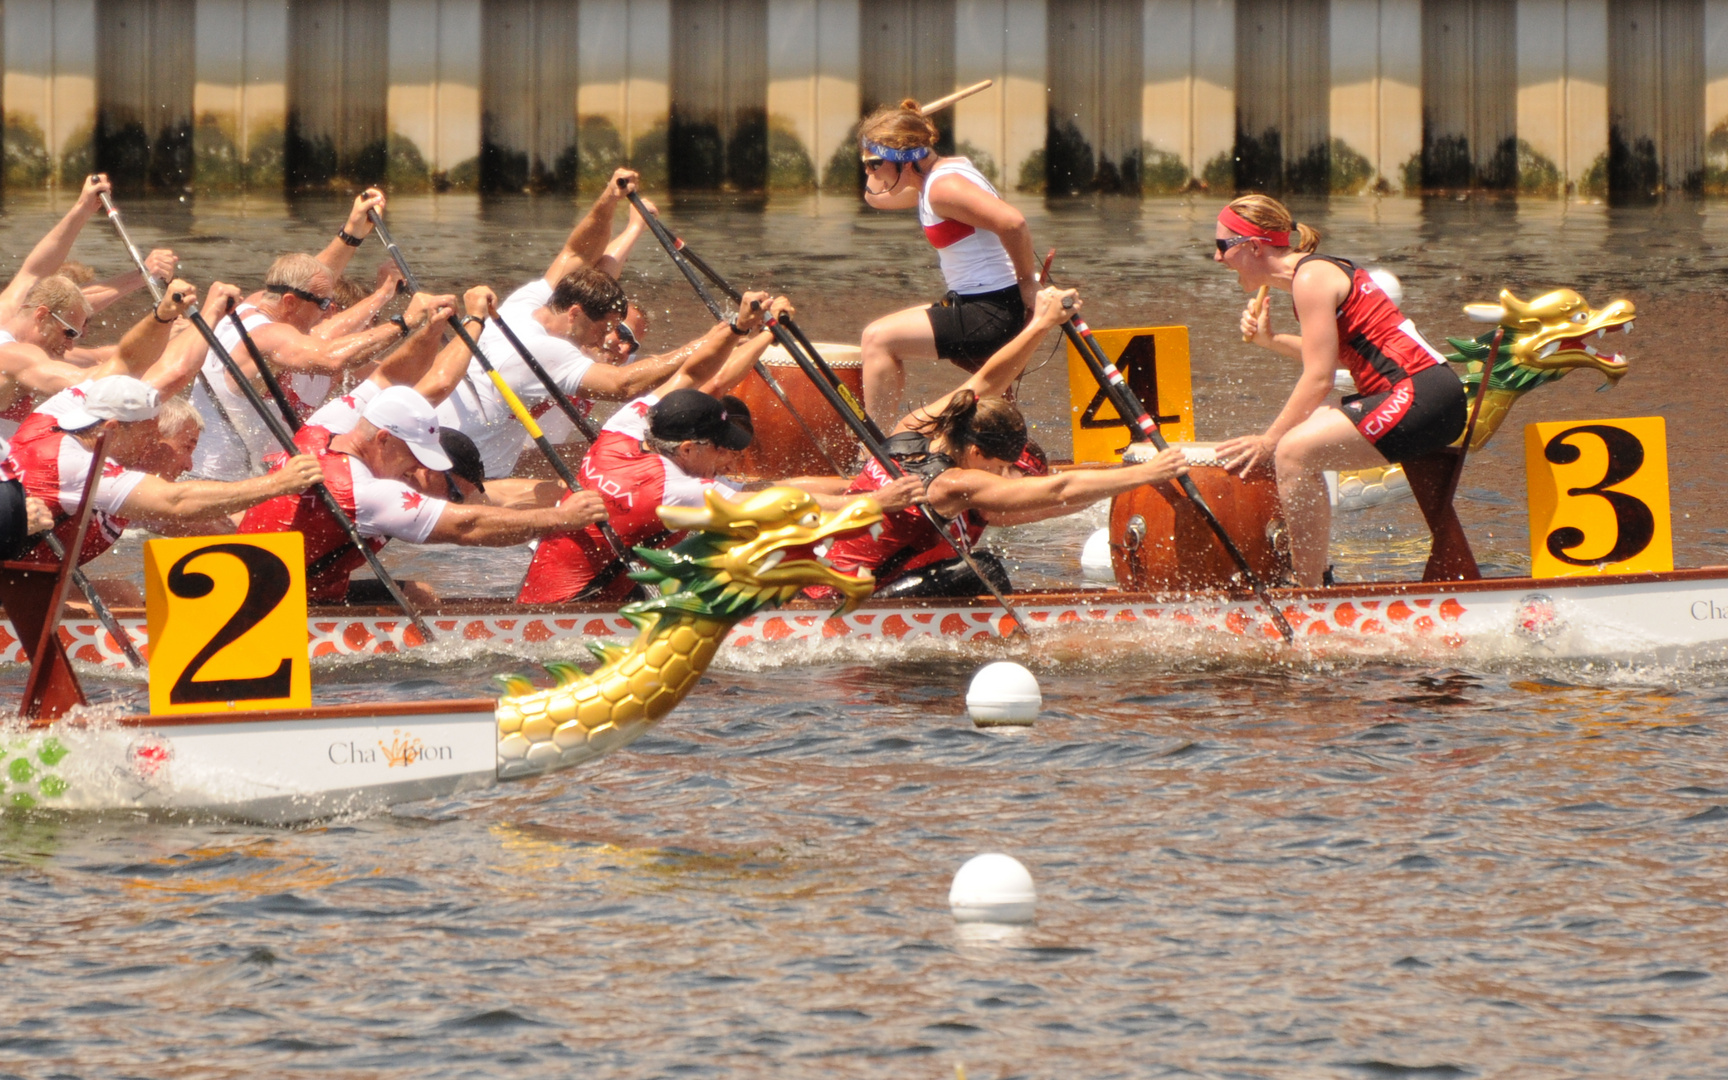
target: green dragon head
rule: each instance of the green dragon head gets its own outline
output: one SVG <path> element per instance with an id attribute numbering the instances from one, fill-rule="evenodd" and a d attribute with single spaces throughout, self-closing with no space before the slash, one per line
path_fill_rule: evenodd
<path id="1" fill-rule="evenodd" d="M 825 513 L 808 493 L 792 487 L 772 487 L 732 503 L 710 489 L 701 508 L 661 507 L 657 513 L 668 528 L 689 531 L 691 535 L 669 550 L 635 549 L 649 567 L 630 576 L 658 588 L 660 597 L 624 608 L 629 615 L 672 612 L 732 620 L 789 600 L 806 586 L 828 585 L 845 597 L 841 612 L 850 611 L 874 592 L 875 580 L 867 574 L 858 578 L 836 571 L 823 557 L 832 540 L 854 532 L 878 529 L 884 517 L 874 500 L 861 496 L 837 512 Z"/>

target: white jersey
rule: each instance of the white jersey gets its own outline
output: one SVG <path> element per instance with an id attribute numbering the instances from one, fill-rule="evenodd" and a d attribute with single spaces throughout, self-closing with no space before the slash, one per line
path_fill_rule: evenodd
<path id="1" fill-rule="evenodd" d="M 194 452 L 191 476 L 198 479 L 236 481 L 263 474 L 265 457 L 282 449 L 246 398 L 230 381 L 225 368 L 212 350 L 201 368 L 202 379 L 194 383 L 190 401 L 204 422 L 203 433 Z M 230 318 L 222 318 L 214 328 L 216 338 L 236 361 L 249 357 Z M 243 321 L 249 333 L 273 321 L 255 308 L 243 306 Z M 215 390 L 214 402 L 205 386 Z"/>
<path id="2" fill-rule="evenodd" d="M 437 410 L 440 426 L 458 429 L 471 438 L 480 452 L 488 480 L 510 476 L 529 438 L 477 361 L 471 361 L 465 378 Z M 550 300 L 553 288 L 541 278 L 519 288 L 498 307 L 499 315 L 567 395 L 577 396 L 583 376 L 595 362 L 567 339 L 550 334 L 533 314 Z M 514 392 L 531 409 L 549 399 L 549 393 L 497 327 L 489 323 L 476 343 Z"/>
<path id="3" fill-rule="evenodd" d="M 927 238 L 935 249 L 949 290 L 962 295 L 989 293 L 1015 286 L 1018 279 L 1011 259 L 997 234 L 964 223 L 939 217 L 930 206 L 929 193 L 934 182 L 943 176 L 958 175 L 992 195 L 999 197 L 993 186 L 966 158 L 944 158 L 929 172 L 919 196 L 918 216 Z"/>
<path id="4" fill-rule="evenodd" d="M 334 435 L 346 434 L 356 427 L 365 409 L 383 389 L 376 383 L 367 378 L 345 394 L 332 399 L 321 407 L 308 418 L 307 425 L 323 427 Z"/>
<path id="5" fill-rule="evenodd" d="M 355 511 L 354 522 L 361 536 L 395 538 L 411 543 L 424 543 L 434 528 L 447 502 L 424 494 L 398 481 L 376 477 L 359 458 L 348 455 Z"/>

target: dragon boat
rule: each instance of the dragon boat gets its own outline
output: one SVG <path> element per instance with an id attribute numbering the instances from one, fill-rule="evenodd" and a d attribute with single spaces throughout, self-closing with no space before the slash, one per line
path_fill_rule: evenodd
<path id="1" fill-rule="evenodd" d="M 88 712 L 64 647 L 56 647 L 52 633 L 69 570 L 20 562 L 0 564 L 0 595 L 19 622 L 30 622 L 33 659 L 21 722 L 0 729 L 0 806 L 65 810 L 138 810 L 286 823 L 311 820 L 463 791 L 579 765 L 633 742 L 692 691 L 733 624 L 783 602 L 810 585 L 839 589 L 846 610 L 868 595 L 874 583 L 835 572 L 816 554 L 836 539 L 880 523 L 881 511 L 866 497 L 828 514 L 797 488 L 772 488 L 735 502 L 711 495 L 702 509 L 661 508 L 664 523 L 689 535 L 670 550 L 643 550 L 647 567 L 635 575 L 658 591 L 655 598 L 628 606 L 618 616 L 637 633 L 632 644 L 593 643 L 599 667 L 588 673 L 569 660 L 546 664 L 556 684 L 542 689 L 523 676 L 503 677 L 504 697 L 266 710 L 105 716 Z"/>
<path id="2" fill-rule="evenodd" d="M 1609 659 L 1728 649 L 1728 567 L 1570 577 L 1481 577 L 1453 516 L 1448 545 L 1421 580 L 1348 584 L 1319 589 L 1272 588 L 1268 595 L 1308 647 L 1391 654 L 1427 649 L 1464 655 L 1527 651 L 1539 657 Z M 1242 585 L 1200 522 L 1173 488 L 1119 497 L 1111 517 L 1117 587 L 1020 592 L 1009 598 L 1034 635 L 1043 628 L 1105 628 L 1121 633 L 1211 634 L 1234 640 L 1273 640 L 1279 635 L 1266 609 Z M 1576 369 L 1596 370 L 1611 387 L 1630 370 L 1624 356 L 1597 348 L 1607 334 L 1630 332 L 1636 310 L 1624 299 L 1594 309 L 1576 290 L 1559 289 L 1526 301 L 1504 290 L 1496 303 L 1468 305 L 1465 313 L 1490 328 L 1476 338 L 1450 338 L 1452 360 L 1480 401 L 1468 451 L 1484 449 L 1520 398 Z M 738 618 L 727 645 L 796 659 L 796 647 L 845 641 L 988 641 L 1012 634 L 1014 623 L 992 597 L 945 600 L 871 601 L 841 614 L 800 599 Z M 436 634 L 507 653 L 563 648 L 567 643 L 598 641 L 632 631 L 636 615 L 599 604 L 519 605 L 497 600 L 449 601 L 426 615 Z M 420 636 L 394 608 L 313 608 L 307 628 L 314 657 L 390 655 L 421 645 Z M 1210 473 L 1209 498 L 1225 513 L 1236 512 L 1240 538 L 1264 578 L 1279 578 L 1275 508 L 1250 511 L 1256 485 L 1224 477 L 1198 446 L 1190 455 L 1197 473 Z M 1341 510 L 1413 497 L 1403 466 L 1339 476 Z M 73 618 L 62 629 L 70 655 L 89 664 L 125 665 L 118 643 L 92 618 Z M 142 610 L 115 612 L 138 644 L 145 638 Z M 0 626 L 0 660 L 23 659 L 17 636 Z M 1146 544 L 1148 510 L 1163 516 L 1155 530 L 1173 541 L 1167 545 Z M 1161 568 L 1143 565 L 1137 553 L 1162 553 L 1175 561 Z M 773 414 L 765 389 L 756 397 L 756 411 Z M 799 438 L 788 422 L 775 438 L 781 443 Z M 1264 506 L 1269 485 L 1260 483 L 1258 500 Z"/>

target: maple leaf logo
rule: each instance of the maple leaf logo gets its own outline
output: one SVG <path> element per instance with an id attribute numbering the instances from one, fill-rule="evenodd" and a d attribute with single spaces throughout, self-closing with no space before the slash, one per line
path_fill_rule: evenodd
<path id="1" fill-rule="evenodd" d="M 104 478 L 114 478 L 120 476 L 124 470 L 120 464 L 111 460 L 104 460 L 102 473 Z"/>
<path id="2" fill-rule="evenodd" d="M 405 491 L 403 494 L 403 510 L 413 510 L 419 507 L 425 499 L 421 493 L 412 491 Z"/>
<path id="3" fill-rule="evenodd" d="M 74 387 L 70 389 L 70 394 L 76 398 L 83 399 L 87 396 L 85 391 L 79 387 Z"/>

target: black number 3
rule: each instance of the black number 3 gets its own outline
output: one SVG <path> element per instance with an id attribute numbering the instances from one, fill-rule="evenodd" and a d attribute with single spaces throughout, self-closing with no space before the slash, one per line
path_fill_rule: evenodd
<path id="1" fill-rule="evenodd" d="M 273 674 L 261 677 L 193 682 L 195 676 L 212 657 L 268 616 L 287 595 L 291 578 L 286 563 L 267 550 L 245 544 L 221 543 L 198 548 L 179 559 L 167 574 L 167 588 L 176 597 L 195 599 L 210 595 L 215 581 L 207 574 L 185 570 L 192 560 L 211 554 L 228 554 L 240 560 L 248 571 L 248 590 L 237 610 L 192 659 L 170 690 L 169 701 L 175 704 L 203 703 L 288 697 L 291 688 L 292 658 L 284 658 Z"/>
<path id="2" fill-rule="evenodd" d="M 1556 558 L 1570 565 L 1586 566 L 1624 561 L 1643 551 L 1654 538 L 1654 515 L 1647 505 L 1635 497 L 1607 489 L 1632 477 L 1642 468 L 1645 458 L 1644 447 L 1635 436 L 1623 429 L 1604 425 L 1580 425 L 1561 432 L 1548 441 L 1544 449 L 1545 460 L 1557 464 L 1570 464 L 1580 459 L 1581 451 L 1566 440 L 1581 434 L 1594 435 L 1602 441 L 1607 452 L 1607 464 L 1603 477 L 1593 485 L 1568 489 L 1568 496 L 1595 495 L 1608 501 L 1615 515 L 1617 534 L 1613 548 L 1604 555 L 1592 558 L 1576 558 L 1565 554 L 1585 542 L 1584 532 L 1574 527 L 1564 527 L 1553 531 L 1546 538 L 1547 551 Z"/>

